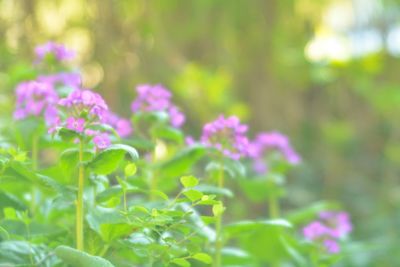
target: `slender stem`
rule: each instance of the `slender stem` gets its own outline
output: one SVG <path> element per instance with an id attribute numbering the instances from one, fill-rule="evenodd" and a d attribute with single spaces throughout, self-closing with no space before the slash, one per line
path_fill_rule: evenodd
<path id="1" fill-rule="evenodd" d="M 127 190 L 123 189 L 123 195 L 124 209 L 125 214 L 129 213 L 128 212 L 127 205 L 127 198 L 126 191 Z"/>
<path id="2" fill-rule="evenodd" d="M 271 193 L 270 191 L 270 194 L 268 198 L 269 213 L 269 217 L 272 219 L 274 219 L 279 218 L 280 214 L 279 203 L 279 197 L 273 192 Z M 280 265 L 279 259 L 275 261 L 274 260 L 271 264 L 272 267 L 279 267 Z M 274 182 L 273 186 L 277 186 Z"/>
<path id="3" fill-rule="evenodd" d="M 103 257 L 107 252 L 110 246 L 111 245 L 105 245 L 99 254 L 100 257 Z"/>
<path id="4" fill-rule="evenodd" d="M 37 171 L 38 167 L 38 137 L 35 133 L 32 138 L 31 151 L 32 169 L 35 173 Z M 33 184 L 31 187 L 31 195 L 30 210 L 32 214 L 33 214 L 36 208 L 36 197 L 37 193 L 36 188 Z"/>
<path id="5" fill-rule="evenodd" d="M 151 175 L 150 180 L 150 199 L 151 201 L 155 201 L 156 197 L 156 192 L 158 187 L 157 174 L 155 170 L 153 169 L 150 174 Z M 153 141 L 155 144 L 154 151 L 153 149 L 152 156 L 152 161 L 154 165 L 157 159 L 156 153 L 157 145 L 157 140 Z"/>
<path id="6" fill-rule="evenodd" d="M 84 250 L 84 242 L 83 229 L 84 207 L 83 199 L 84 185 L 84 176 L 83 155 L 83 142 L 84 141 L 80 140 L 79 147 L 79 170 L 78 185 L 78 189 L 76 205 L 76 245 L 78 250 Z"/>
<path id="7" fill-rule="evenodd" d="M 31 234 L 30 227 L 29 223 L 24 222 L 26 223 L 25 224 L 27 235 L 28 242 L 30 251 L 29 256 L 30 261 L 31 265 L 34 265 L 33 254 L 34 253 L 31 243 Z"/>
<path id="8" fill-rule="evenodd" d="M 32 138 L 32 156 L 31 154 L 32 160 L 32 168 L 35 172 L 37 170 L 38 164 L 38 137 L 35 133 Z"/>
<path id="9" fill-rule="evenodd" d="M 215 248 L 215 252 L 213 265 L 214 267 L 218 267 L 222 266 L 221 263 L 221 254 L 223 242 L 222 241 L 222 231 L 223 215 L 221 214 L 217 216 L 216 221 L 216 233 Z M 218 178 L 218 186 L 221 190 L 224 186 L 224 167 L 222 163 L 221 162 L 221 167 Z M 221 198 L 221 202 L 223 200 L 222 196 Z"/>
<path id="10" fill-rule="evenodd" d="M 152 171 L 151 173 L 150 190 L 151 190 L 150 195 L 150 199 L 151 201 L 155 201 L 156 197 L 156 192 L 158 185 L 157 179 L 155 171 Z"/>
<path id="11" fill-rule="evenodd" d="M 271 195 L 270 197 L 269 195 L 269 214 L 270 218 L 275 219 L 279 217 L 280 216 L 279 205 L 279 200 L 275 195 Z"/>

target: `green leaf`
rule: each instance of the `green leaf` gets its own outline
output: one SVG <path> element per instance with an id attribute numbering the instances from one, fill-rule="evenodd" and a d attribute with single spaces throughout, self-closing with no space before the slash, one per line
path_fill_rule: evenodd
<path id="1" fill-rule="evenodd" d="M 136 164 L 132 163 L 130 163 L 125 166 L 124 173 L 126 177 L 132 176 L 136 174 L 137 170 Z"/>
<path id="2" fill-rule="evenodd" d="M 108 188 L 96 195 L 96 202 L 101 203 L 107 202 L 108 201 L 112 198 L 114 197 L 118 197 L 122 196 L 123 192 L 121 187 L 119 186 L 115 186 Z"/>
<path id="3" fill-rule="evenodd" d="M 73 191 L 65 186 L 61 184 L 52 178 L 44 175 L 35 173 L 33 172 L 20 162 L 13 162 L 10 164 L 10 168 L 8 168 L 9 174 L 9 175 L 19 177 L 17 178 L 22 178 L 31 182 L 49 189 L 49 188 L 57 192 L 62 195 L 68 195 L 72 193 L 73 193 Z"/>
<path id="4" fill-rule="evenodd" d="M 61 153 L 60 160 L 61 167 L 66 171 L 70 172 L 74 170 L 78 167 L 79 159 L 79 149 L 77 148 L 72 148 L 66 150 Z M 92 158 L 94 153 L 93 152 L 89 150 L 85 150 L 83 154 L 83 161 L 88 161 Z"/>
<path id="5" fill-rule="evenodd" d="M 116 267 L 108 261 L 102 258 L 97 256 L 93 256 L 81 251 L 72 248 L 67 246 L 58 246 L 55 250 L 55 254 L 66 263 L 74 267 Z"/>
<path id="6" fill-rule="evenodd" d="M 211 264 L 212 262 L 212 257 L 205 253 L 197 253 L 193 255 L 192 258 L 202 262 L 206 264 Z"/>
<path id="7" fill-rule="evenodd" d="M 183 133 L 179 130 L 175 128 L 165 125 L 160 125 L 158 126 L 153 128 L 152 131 L 152 136 L 159 139 L 168 140 L 175 142 L 180 144 L 183 143 L 184 138 L 183 137 Z"/>
<path id="8" fill-rule="evenodd" d="M 15 241 L 11 240 L 9 241 L 4 241 L 0 242 L 0 266 L 31 266 L 28 264 L 30 261 L 30 256 L 34 256 L 32 252 L 35 252 L 35 246 L 24 241 Z"/>
<path id="9" fill-rule="evenodd" d="M 92 209 L 86 217 L 86 219 L 90 228 L 99 234 L 104 241 L 109 242 L 115 239 L 126 235 L 132 232 L 132 227 L 127 222 L 125 217 L 114 209 L 110 209 L 98 207 L 93 209 Z"/>
<path id="10" fill-rule="evenodd" d="M 314 219 L 318 213 L 322 211 L 329 210 L 337 208 L 337 204 L 332 202 L 320 201 L 322 202 L 313 203 L 312 205 L 304 207 L 305 208 L 298 209 L 287 216 L 288 220 L 292 222 L 293 224 L 297 225 L 301 224 L 306 223 Z"/>
<path id="11" fill-rule="evenodd" d="M 198 200 L 202 198 L 203 194 L 199 191 L 191 189 L 191 190 L 184 191 L 183 194 L 189 199 L 193 202 Z"/>
<path id="12" fill-rule="evenodd" d="M 4 239 L 9 240 L 10 238 L 10 236 L 7 230 L 0 226 L 0 238 L 1 236 L 3 240 Z"/>
<path id="13" fill-rule="evenodd" d="M 129 154 L 132 160 L 137 160 L 139 156 L 136 150 L 132 147 L 126 145 L 120 144 L 114 144 L 105 149 L 96 155 L 93 160 L 89 162 L 88 166 L 94 173 L 102 175 L 106 175 L 111 173 L 116 170 L 120 163 L 124 158 L 125 154 Z"/>
<path id="14" fill-rule="evenodd" d="M 62 127 L 60 128 L 59 128 L 57 133 L 61 138 L 62 140 L 67 142 L 75 140 L 76 138 L 80 138 L 80 136 L 77 132 L 67 128 Z"/>
<path id="15" fill-rule="evenodd" d="M 257 231 L 261 228 L 272 228 L 276 227 L 287 228 L 291 228 L 292 224 L 288 221 L 283 219 L 273 219 L 271 220 L 256 220 L 258 221 L 247 220 L 233 223 L 225 226 L 224 229 L 229 233 L 233 235 L 240 234 L 247 234 L 253 231 Z"/>
<path id="16" fill-rule="evenodd" d="M 281 243 L 286 250 L 287 252 L 297 264 L 297 265 L 302 267 L 306 267 L 310 265 L 301 253 L 295 246 L 294 242 L 296 242 L 298 241 L 292 238 L 285 238 L 285 236 L 282 236 L 280 237 Z"/>
<path id="17" fill-rule="evenodd" d="M 22 202 L 16 197 L 8 192 L 0 191 L 0 210 L 5 208 L 6 207 L 12 207 L 18 210 L 25 210 L 27 209 L 26 205 Z"/>
<path id="18" fill-rule="evenodd" d="M 171 263 L 175 263 L 173 264 L 184 267 L 189 267 L 191 266 L 190 262 L 183 258 L 176 258 L 172 260 Z"/>
<path id="19" fill-rule="evenodd" d="M 168 177 L 177 177 L 185 174 L 189 172 L 190 168 L 205 155 L 206 149 L 202 146 L 194 146 L 185 149 L 178 153 L 176 156 L 164 163 L 159 166 L 160 170 L 162 174 Z"/>
<path id="20" fill-rule="evenodd" d="M 168 201 L 169 199 L 169 198 L 166 194 L 159 190 L 150 190 L 149 193 L 152 194 L 153 194 L 163 199 L 164 200 Z"/>
<path id="21" fill-rule="evenodd" d="M 197 185 L 198 183 L 198 179 L 193 176 L 184 176 L 180 178 L 181 183 L 185 188 L 189 187 L 193 187 Z"/>
<path id="22" fill-rule="evenodd" d="M 195 188 L 205 194 L 210 194 L 226 196 L 227 197 L 232 198 L 234 195 L 232 191 L 226 188 L 221 188 L 216 186 L 210 185 L 200 185 Z"/>
<path id="23" fill-rule="evenodd" d="M 169 119 L 169 115 L 166 112 L 162 111 L 155 111 L 153 112 L 136 112 L 133 117 L 132 119 L 133 121 L 133 123 L 136 127 L 141 121 L 152 124 L 155 123 L 167 123 Z"/>

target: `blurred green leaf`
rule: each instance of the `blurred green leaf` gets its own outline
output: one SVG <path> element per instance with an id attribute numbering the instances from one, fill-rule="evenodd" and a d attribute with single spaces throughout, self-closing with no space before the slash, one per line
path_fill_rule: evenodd
<path id="1" fill-rule="evenodd" d="M 108 261 L 102 258 L 97 256 L 93 256 L 81 251 L 72 248 L 67 246 L 58 246 L 54 251 L 56 255 L 66 263 L 72 266 L 76 266 L 76 267 L 80 266 L 91 267 L 113 267 L 115 266 Z"/>

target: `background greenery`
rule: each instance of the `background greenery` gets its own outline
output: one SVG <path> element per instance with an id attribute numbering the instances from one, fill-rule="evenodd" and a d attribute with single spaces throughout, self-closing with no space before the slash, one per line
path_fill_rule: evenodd
<path id="1" fill-rule="evenodd" d="M 15 83 L 30 74 L 33 47 L 50 39 L 65 43 L 79 52 L 77 62 L 83 71 L 84 85 L 100 91 L 113 109 L 126 116 L 130 113 L 129 104 L 134 94 L 134 87 L 139 83 L 162 83 L 175 92 L 175 99 L 187 112 L 189 120 L 185 127 L 197 137 L 203 123 L 216 117 L 218 113 L 236 114 L 249 123 L 253 132 L 264 130 L 278 130 L 289 135 L 303 159 L 303 165 L 292 172 L 288 187 L 290 198 L 284 203 L 287 209 L 300 207 L 322 198 L 339 200 L 352 215 L 356 225 L 353 239 L 364 243 L 369 250 L 357 250 L 348 266 L 399 266 L 400 260 L 398 253 L 400 230 L 400 188 L 399 181 L 400 167 L 400 93 L 398 69 L 400 64 L 396 47 L 400 47 L 395 34 L 399 21 L 400 1 L 357 0 L 163 0 L 157 1 L 135 0 L 104 1 L 86 0 L 0 0 L 0 106 L 2 115 L 12 111 L 12 97 Z M 238 214 L 251 212 L 247 217 L 255 217 L 265 208 L 263 203 L 245 203 L 238 201 L 235 206 Z M 374 37 L 363 33 L 372 31 L 381 39 L 381 45 L 369 50 L 364 47 L 374 42 Z M 8 126 L 0 121 L 1 127 Z"/>

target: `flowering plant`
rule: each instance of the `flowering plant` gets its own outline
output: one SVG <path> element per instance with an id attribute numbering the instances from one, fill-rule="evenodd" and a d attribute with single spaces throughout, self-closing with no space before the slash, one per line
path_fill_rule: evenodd
<path id="1" fill-rule="evenodd" d="M 221 115 L 214 120 L 203 125 L 201 134 L 197 141 L 184 133 L 186 116 L 172 100 L 172 93 L 161 85 L 138 85 L 136 97 L 132 101 L 130 118 L 118 115 L 95 90 L 84 89 L 79 72 L 65 67 L 64 62 L 73 58 L 75 53 L 60 44 L 51 42 L 37 48 L 35 66 L 40 74 L 27 81 L 21 81 L 15 88 L 16 99 L 14 117 L 19 123 L 11 126 L 12 131 L 0 133 L 8 138 L 0 140 L 0 211 L 0 266 L 123 266 L 270 266 L 327 266 L 336 262 L 346 249 L 347 239 L 353 227 L 347 212 L 336 212 L 337 207 L 331 203 L 315 206 L 297 207 L 295 211 L 283 199 L 287 188 L 285 183 L 289 170 L 288 166 L 300 165 L 301 159 L 286 136 L 277 132 L 263 132 L 250 139 L 251 129 L 236 116 Z M 259 217 L 251 219 L 248 210 L 266 206 L 267 213 L 259 212 Z M 28 130 L 33 122 L 41 126 L 31 134 Z M 254 195 L 262 196 L 255 200 Z"/>

